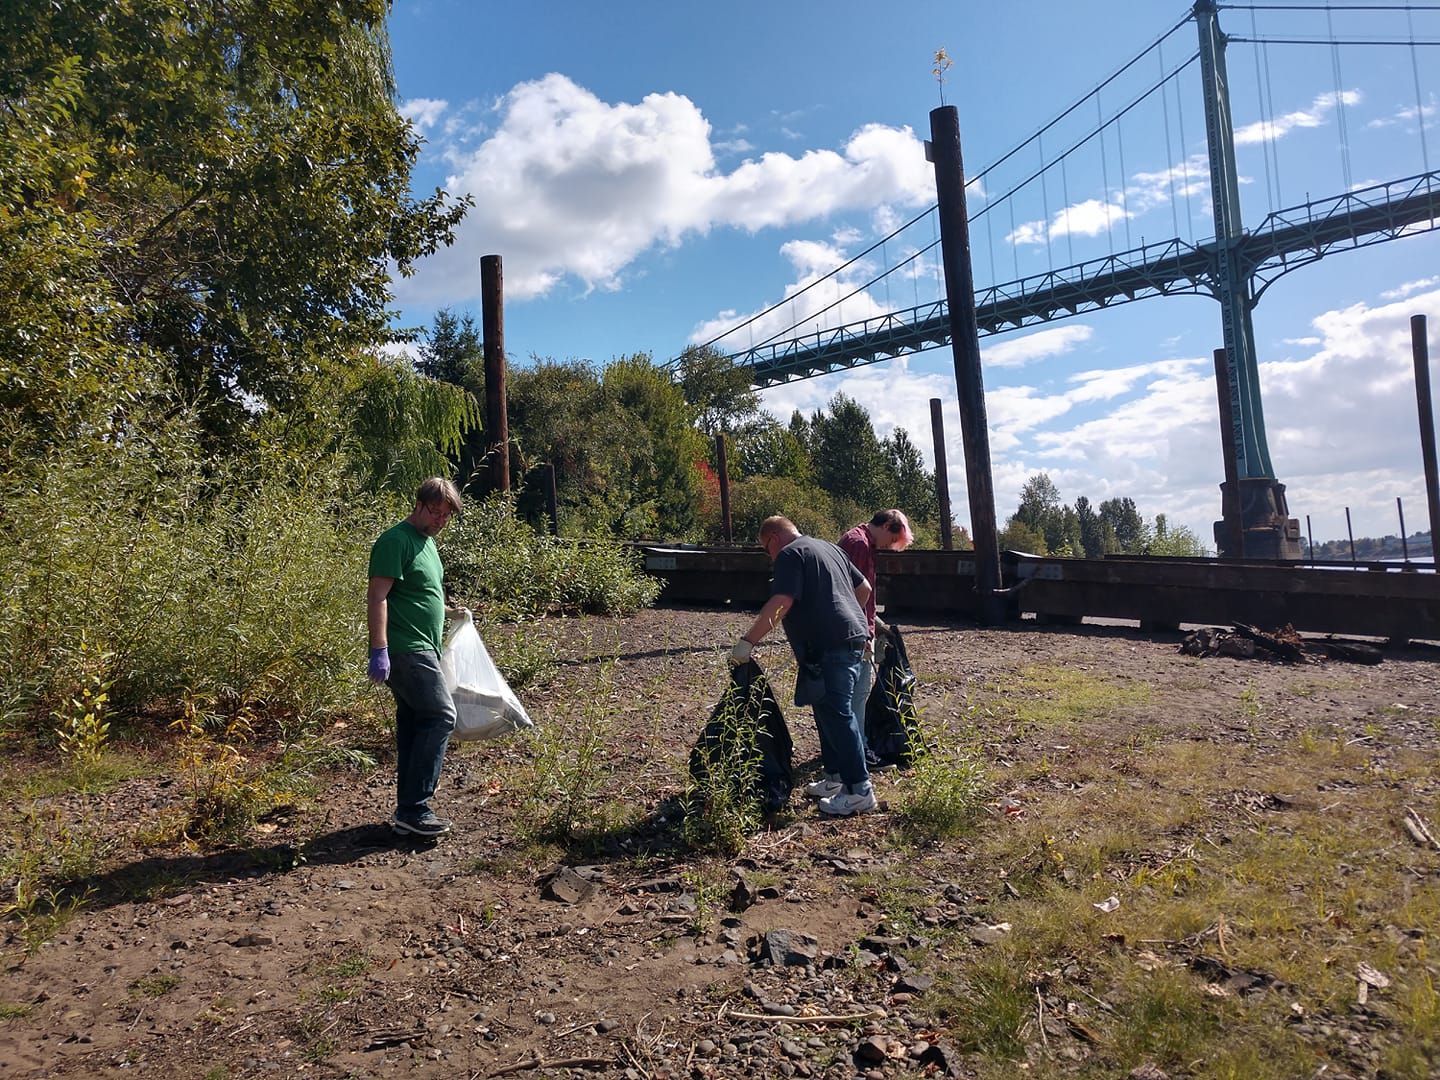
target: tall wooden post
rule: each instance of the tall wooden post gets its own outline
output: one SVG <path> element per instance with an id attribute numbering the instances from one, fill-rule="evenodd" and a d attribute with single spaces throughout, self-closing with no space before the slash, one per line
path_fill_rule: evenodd
<path id="1" fill-rule="evenodd" d="M 941 532 L 941 549 L 947 551 L 953 550 L 952 521 L 949 494 L 946 449 L 940 398 L 931 398 L 930 405 L 935 464 L 935 477 Z"/>
<path id="2" fill-rule="evenodd" d="M 501 255 L 494 254 L 481 257 L 482 326 L 485 382 L 487 453 L 490 492 L 509 492 L 510 486 L 503 317 L 503 277 Z"/>
<path id="3" fill-rule="evenodd" d="M 716 433 L 717 472 L 719 487 L 722 535 L 726 544 L 733 543 L 733 536 L 728 483 L 728 466 L 726 452 L 726 438 L 723 432 Z"/>
<path id="4" fill-rule="evenodd" d="M 550 523 L 550 531 L 552 536 L 559 536 L 558 517 L 558 505 L 556 477 L 554 463 L 545 463 L 543 467 L 543 481 L 545 489 L 547 515 Z"/>
<path id="5" fill-rule="evenodd" d="M 1235 444 L 1231 437 L 1233 426 L 1232 396 L 1228 376 L 1227 351 L 1223 348 L 1214 350 L 1213 357 L 1218 400 L 1222 453 L 1225 480 L 1222 486 L 1222 519 L 1214 524 L 1214 533 L 1218 555 L 1222 557 L 1243 558 L 1245 554 L 1244 527 L 1240 507 L 1240 487 Z"/>
<path id="6" fill-rule="evenodd" d="M 1437 478 L 1437 454 L 1428 351 L 1426 315 L 1416 315 L 1411 318 L 1412 347 L 1423 463 L 1425 477 L 1432 549 L 1432 558 L 1440 565 L 1440 548 L 1435 540 L 1440 527 L 1440 482 Z"/>
<path id="7" fill-rule="evenodd" d="M 1000 590 L 1001 582 L 987 418 L 980 359 L 962 155 L 957 108 L 944 105 L 930 112 L 931 138 L 926 151 L 935 168 L 940 233 L 951 341 L 957 384 L 975 560 L 978 620 L 984 625 L 1005 622 L 1008 606 Z"/>

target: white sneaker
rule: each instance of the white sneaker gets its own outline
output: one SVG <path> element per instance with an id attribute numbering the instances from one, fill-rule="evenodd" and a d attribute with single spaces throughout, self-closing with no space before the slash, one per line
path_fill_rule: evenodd
<path id="1" fill-rule="evenodd" d="M 878 804 L 872 787 L 868 782 L 860 786 L 860 790 L 853 792 L 840 792 L 820 800 L 817 806 L 820 812 L 827 815 L 844 817 L 876 811 Z"/>
<path id="2" fill-rule="evenodd" d="M 824 798 L 844 793 L 844 785 L 837 773 L 827 773 L 819 780 L 808 784 L 805 788 L 805 795 L 814 798 Z"/>

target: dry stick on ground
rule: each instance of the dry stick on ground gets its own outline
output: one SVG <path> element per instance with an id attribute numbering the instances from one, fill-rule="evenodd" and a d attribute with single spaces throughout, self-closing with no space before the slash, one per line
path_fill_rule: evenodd
<path id="1" fill-rule="evenodd" d="M 1403 825 L 1408 834 L 1419 844 L 1440 851 L 1440 841 L 1437 841 L 1429 829 L 1426 823 L 1415 810 L 1406 806 L 1406 816 L 1403 820 Z"/>
<path id="2" fill-rule="evenodd" d="M 502 1067 L 488 1074 L 492 1078 L 526 1070 L 560 1068 L 597 1068 L 616 1064 L 612 1058 L 587 1057 L 578 1057 L 555 1059 L 543 1059 L 538 1056 Z"/>
<path id="3" fill-rule="evenodd" d="M 786 1022 L 799 1024 L 832 1023 L 841 1023 L 866 1019 L 883 1018 L 886 1014 L 883 1009 L 872 1008 L 863 1012 L 844 1015 L 817 1015 L 813 1016 L 797 1015 L 788 1016 L 771 1014 L 757 1014 L 734 1012 L 728 1014 L 730 1018 L 754 1022 Z"/>

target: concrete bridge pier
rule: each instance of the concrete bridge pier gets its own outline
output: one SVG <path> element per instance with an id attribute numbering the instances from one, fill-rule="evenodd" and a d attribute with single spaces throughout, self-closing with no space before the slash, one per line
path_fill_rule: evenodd
<path id="1" fill-rule="evenodd" d="M 1218 555 L 1223 558 L 1246 558 L 1272 560 L 1299 560 L 1303 557 L 1298 520 L 1290 517 L 1283 484 L 1273 479 L 1260 477 L 1221 483 L 1222 501 L 1225 516 L 1214 523 L 1214 536 Z"/>

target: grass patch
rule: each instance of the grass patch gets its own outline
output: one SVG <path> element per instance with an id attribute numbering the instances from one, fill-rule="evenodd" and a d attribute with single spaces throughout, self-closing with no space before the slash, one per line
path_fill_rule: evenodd
<path id="1" fill-rule="evenodd" d="M 32 804 L 24 808 L 9 821 L 0 835 L 0 882 L 13 883 L 9 899 L 0 903 L 0 917 L 19 923 L 19 936 L 31 952 L 58 933 L 90 895 L 82 882 L 98 873 L 118 841 L 100 823 L 83 818 L 72 819 L 59 809 Z"/>
<path id="2" fill-rule="evenodd" d="M 36 801 L 70 793 L 103 794 L 134 778 L 153 775 L 163 771 L 163 767 L 146 758 L 129 754 L 112 748 L 97 762 L 85 764 L 32 762 L 24 764 L 9 764 L 0 769 L 0 788 L 11 791 L 17 799 Z"/>
<path id="3" fill-rule="evenodd" d="M 1010 1059 L 1023 1057 L 1026 1045 L 1024 1030 L 1035 1010 L 1033 989 L 1005 950 L 999 950 L 982 956 L 965 966 L 963 974 L 948 980 L 935 994 L 934 1009 L 947 1025 L 959 1049 L 993 1058 Z"/>
<path id="4" fill-rule="evenodd" d="M 1092 673 L 1065 667 L 1045 665 L 1029 665 L 1021 669 L 1018 693 L 1024 699 L 1016 706 L 1016 719 L 1024 725 L 1041 728 L 1106 718 L 1122 710 L 1145 704 L 1151 699 L 1153 689 L 1149 684 L 1097 676 Z"/>
<path id="5" fill-rule="evenodd" d="M 178 976 L 170 975 L 151 974 L 136 979 L 131 985 L 131 989 L 143 996 L 152 999 L 162 997 L 181 985 L 182 980 Z"/>
<path id="6" fill-rule="evenodd" d="M 1104 719 L 1144 705 L 1152 699 L 1154 689 L 1147 683 L 1113 678 L 1056 664 L 1032 664 L 1021 667 L 1014 679 L 1002 685 L 993 684 L 984 688 L 977 703 L 980 717 L 988 717 L 991 723 L 1007 724 L 1021 732 L 1080 726 L 1090 721 Z"/>
<path id="7" fill-rule="evenodd" d="M 324 973 L 327 978 L 342 979 L 354 978 L 365 974 L 373 967 L 374 961 L 369 955 L 363 952 L 353 952 L 338 958 L 326 968 Z"/>
<path id="8" fill-rule="evenodd" d="M 946 1030 L 982 1063 L 978 1075 L 1010 1075 L 1003 1063 L 1043 1048 L 1037 995 L 1072 1002 L 1076 1014 L 1051 1030 L 1091 1048 L 1099 1075 L 1121 1075 L 1148 1063 L 1169 1073 L 1273 1080 L 1312 1075 L 1326 1062 L 1351 1074 L 1425 1078 L 1440 1069 L 1440 976 L 1425 929 L 1440 925 L 1440 894 L 1426 882 L 1435 858 L 1411 844 L 1397 825 L 1416 787 L 1392 782 L 1392 774 L 1422 775 L 1425 766 L 1413 760 L 1378 766 L 1375 748 L 1312 729 L 1264 752 L 1156 731 L 1135 747 L 1109 729 L 1111 697 L 1095 694 L 1093 679 L 1047 675 L 1025 680 L 1018 706 L 992 699 L 989 715 L 1042 724 L 1079 716 L 1075 741 L 1065 756 L 1044 764 L 1016 760 L 1007 779 L 1021 778 L 1019 814 L 992 819 L 976 833 L 974 860 L 1004 881 L 984 916 L 1012 927 L 1001 943 L 962 951 L 947 968 L 938 997 Z M 1370 989 L 1367 1011 L 1356 1012 L 1361 964 L 1381 972 L 1389 985 Z M 1242 991 L 1226 985 L 1226 973 L 1256 980 Z M 1113 894 L 1120 906 L 1108 912 L 1098 908 Z M 1044 702 L 1027 696 L 1046 686 Z"/>

